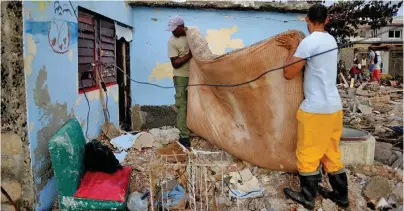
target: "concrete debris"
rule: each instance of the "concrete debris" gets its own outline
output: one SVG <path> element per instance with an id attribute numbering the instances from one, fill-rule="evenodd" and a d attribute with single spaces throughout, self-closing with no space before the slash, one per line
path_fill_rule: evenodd
<path id="1" fill-rule="evenodd" d="M 362 104 L 358 104 L 358 106 L 357 106 L 361 113 L 366 114 L 372 114 L 373 108 L 369 106 Z"/>
<path id="2" fill-rule="evenodd" d="M 397 199 L 403 200 L 403 183 L 401 182 L 399 183 L 395 186 L 395 187 L 393 191 L 393 195 L 394 194 L 399 198 Z"/>
<path id="3" fill-rule="evenodd" d="M 390 208 L 390 206 L 386 200 L 386 199 L 382 197 L 378 202 L 376 206 L 377 210 L 381 210 L 385 209 Z"/>
<path id="4" fill-rule="evenodd" d="M 152 129 L 148 132 L 154 136 L 155 141 L 161 144 L 166 145 L 169 143 L 173 142 L 178 141 L 180 137 L 179 135 L 180 131 L 176 128 L 168 127 L 164 127 L 160 128 Z"/>
<path id="5" fill-rule="evenodd" d="M 332 201 L 328 199 L 323 199 L 322 202 L 322 208 L 327 211 L 336 211 L 338 210 L 338 206 Z"/>
<path id="6" fill-rule="evenodd" d="M 397 202 L 398 200 L 396 194 L 392 193 L 389 197 L 387 202 L 389 206 L 390 205 L 391 207 L 395 207 L 397 206 Z"/>
<path id="7" fill-rule="evenodd" d="M 102 127 L 102 131 L 104 135 L 110 139 L 112 139 L 121 135 L 122 134 L 120 130 L 115 127 L 113 123 L 109 122 L 105 122 Z"/>
<path id="8" fill-rule="evenodd" d="M 383 197 L 387 197 L 391 192 L 392 191 L 391 182 L 386 178 L 382 178 L 384 177 L 376 176 L 378 177 L 373 177 L 366 186 L 363 193 L 369 200 L 376 200 L 376 201 Z"/>
<path id="9" fill-rule="evenodd" d="M 140 151 L 144 148 L 150 148 L 154 146 L 154 136 L 149 133 L 144 132 L 140 132 L 142 133 L 137 134 L 133 144 L 133 147 L 139 151 Z"/>

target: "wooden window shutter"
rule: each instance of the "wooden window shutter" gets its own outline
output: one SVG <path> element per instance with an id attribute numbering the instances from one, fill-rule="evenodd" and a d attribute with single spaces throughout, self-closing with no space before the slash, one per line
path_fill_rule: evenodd
<path id="1" fill-rule="evenodd" d="M 103 79 L 105 83 L 109 83 L 116 82 L 116 44 L 115 25 L 113 21 L 99 20 L 99 48 L 101 49 L 100 54 L 100 59 L 104 65 L 101 73 Z"/>
<path id="2" fill-rule="evenodd" d="M 81 89 L 96 86 L 94 71 L 92 65 L 95 61 L 95 23 L 94 16 L 90 14 L 86 13 L 82 11 L 79 11 L 78 24 L 78 69 L 79 73 L 78 75 L 79 85 L 79 89 Z"/>

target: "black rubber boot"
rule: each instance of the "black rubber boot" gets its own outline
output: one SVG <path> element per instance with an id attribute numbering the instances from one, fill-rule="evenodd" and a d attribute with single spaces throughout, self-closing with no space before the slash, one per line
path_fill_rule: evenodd
<path id="1" fill-rule="evenodd" d="M 315 202 L 314 200 L 316 196 L 318 191 L 319 183 L 321 180 L 321 176 L 322 175 L 318 174 L 317 175 L 305 176 L 299 175 L 301 190 L 300 192 L 291 190 L 290 188 L 286 188 L 284 189 L 284 193 L 291 199 L 304 206 L 304 208 L 305 208 L 309 210 L 313 210 L 315 206 Z"/>
<path id="2" fill-rule="evenodd" d="M 180 141 L 180 144 L 187 148 L 190 148 L 191 146 L 190 139 L 187 137 L 183 137 L 185 138 L 180 138 L 179 143 Z"/>
<path id="3" fill-rule="evenodd" d="M 319 188 L 319 192 L 323 197 L 331 200 L 341 207 L 346 208 L 349 206 L 348 193 L 348 181 L 346 173 L 344 172 L 345 173 L 335 174 L 328 174 L 329 181 L 333 190 L 334 191 L 329 191 L 323 187 L 321 185 Z"/>

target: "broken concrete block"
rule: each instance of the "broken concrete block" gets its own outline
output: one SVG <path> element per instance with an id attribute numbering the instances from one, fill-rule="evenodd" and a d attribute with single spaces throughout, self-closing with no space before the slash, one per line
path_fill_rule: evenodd
<path id="1" fill-rule="evenodd" d="M 382 197 L 378 202 L 376 206 L 377 210 L 381 210 L 389 207 L 389 205 L 385 198 Z"/>
<path id="2" fill-rule="evenodd" d="M 243 182 L 245 182 L 249 181 L 253 178 L 253 174 L 251 172 L 248 168 L 245 169 L 240 172 L 240 175 Z"/>
<path id="3" fill-rule="evenodd" d="M 160 128 L 155 128 L 150 130 L 149 133 L 153 135 L 156 142 L 157 142 L 164 145 L 169 144 L 167 143 L 178 141 L 180 137 L 179 135 L 180 131 L 176 128 L 168 127 L 164 127 Z"/>
<path id="4" fill-rule="evenodd" d="M 383 197 L 387 197 L 391 192 L 392 188 L 392 186 L 389 180 L 386 178 L 378 176 L 374 177 L 373 177 L 366 186 L 363 193 L 369 200 L 376 200 L 376 201 Z"/>
<path id="5" fill-rule="evenodd" d="M 403 198 L 403 183 L 401 182 L 399 183 L 398 183 L 395 187 L 393 191 L 393 195 L 394 193 L 401 201 Z"/>
<path id="6" fill-rule="evenodd" d="M 390 101 L 390 96 L 388 95 L 384 95 L 386 96 L 382 96 L 380 97 L 378 96 L 370 98 L 369 101 L 372 103 L 389 103 Z"/>
<path id="7" fill-rule="evenodd" d="M 134 142 L 133 147 L 139 151 L 140 151 L 144 148 L 150 148 L 154 146 L 154 136 L 149 133 L 143 132 L 136 138 Z"/>
<path id="8" fill-rule="evenodd" d="M 367 115 L 372 114 L 373 108 L 369 106 L 359 103 L 358 106 L 358 108 L 361 112 L 362 113 Z"/>
<path id="9" fill-rule="evenodd" d="M 373 136 L 369 136 L 365 141 L 340 141 L 341 158 L 344 164 L 347 165 L 373 165 L 374 161 L 375 147 L 376 140 Z"/>
<path id="10" fill-rule="evenodd" d="M 378 142 L 376 142 L 375 152 L 375 156 L 374 159 L 382 163 L 387 165 L 389 162 L 389 161 L 393 154 L 392 149 L 391 151 L 392 145 L 388 143 Z"/>

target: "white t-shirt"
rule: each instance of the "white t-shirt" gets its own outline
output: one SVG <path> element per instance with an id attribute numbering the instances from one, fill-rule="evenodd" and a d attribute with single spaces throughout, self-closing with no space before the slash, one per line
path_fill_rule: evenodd
<path id="1" fill-rule="evenodd" d="M 330 114 L 342 110 L 342 106 L 340 96 L 336 86 L 337 71 L 338 53 L 337 49 L 308 59 L 306 61 L 304 76 L 304 85 L 303 89 L 305 98 L 300 106 L 303 111 L 311 113 Z M 307 58 L 325 51 L 337 48 L 337 44 L 333 36 L 325 32 L 314 32 L 306 37 L 299 45 L 294 55 L 296 57 L 303 58 Z"/>
<path id="2" fill-rule="evenodd" d="M 381 67 L 382 59 L 381 60 L 380 52 L 378 51 L 375 52 L 375 58 L 377 56 L 378 61 L 377 62 L 375 65 L 375 69 L 379 69 L 380 71 Z"/>

